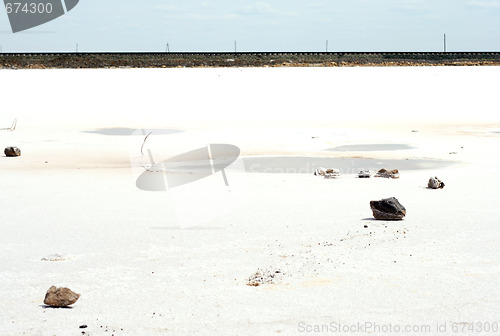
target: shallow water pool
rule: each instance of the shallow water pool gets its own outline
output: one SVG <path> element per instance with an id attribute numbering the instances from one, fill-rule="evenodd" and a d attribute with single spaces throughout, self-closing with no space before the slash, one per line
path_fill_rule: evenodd
<path id="1" fill-rule="evenodd" d="M 350 152 L 369 151 L 380 151 L 403 150 L 407 150 L 415 148 L 415 147 L 405 144 L 358 144 L 354 145 L 346 145 L 328 149 L 328 151 Z"/>
<path id="2" fill-rule="evenodd" d="M 104 128 L 100 129 L 86 131 L 82 131 L 86 133 L 105 135 L 112 136 L 130 136 L 135 134 L 138 129 L 125 128 Z M 144 129 L 143 133 L 141 128 L 141 132 L 137 132 L 137 135 L 141 135 L 151 133 L 151 132 L 156 135 L 164 135 L 180 133 L 183 131 L 175 129 Z"/>

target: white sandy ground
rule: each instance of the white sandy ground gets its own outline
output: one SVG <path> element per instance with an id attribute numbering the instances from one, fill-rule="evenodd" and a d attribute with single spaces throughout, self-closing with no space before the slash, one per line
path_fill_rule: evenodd
<path id="1" fill-rule="evenodd" d="M 499 244 L 500 133 L 500 109 L 496 96 L 500 67 L 472 68 L 385 68 L 86 70 L 0 71 L 1 98 L 0 127 L 8 127 L 15 117 L 19 123 L 15 132 L 0 131 L 0 146 L 20 146 L 23 155 L 19 158 L 0 158 L 0 335 L 143 335 L 305 335 L 319 328 L 327 334 L 352 334 L 336 332 L 338 324 L 349 326 L 371 322 L 381 328 L 411 325 L 421 332 L 403 332 L 394 334 L 438 334 L 437 323 L 442 334 L 478 334 L 479 323 L 500 323 L 500 257 Z M 360 179 L 348 174 L 337 180 L 326 180 L 307 174 L 250 174 L 240 171 L 228 173 L 230 188 L 224 187 L 221 174 L 163 193 L 141 191 L 135 185 L 139 164 L 129 158 L 140 153 L 142 137 L 112 136 L 82 132 L 106 127 L 151 128 L 175 128 L 185 132 L 169 135 L 152 135 L 148 142 L 163 144 L 158 160 L 212 143 L 227 143 L 239 146 L 244 156 L 275 155 L 407 159 L 428 158 L 457 161 L 454 165 L 440 169 L 402 170 L 400 180 Z M 407 217 L 401 222 L 374 221 L 368 201 L 396 196 L 407 209 Z M 43 307 L 44 294 L 51 285 L 66 286 L 83 295 L 72 309 L 52 309 Z M 345 144 L 412 144 L 411 150 L 367 152 L 330 152 L 324 150 Z M 246 286 L 248 278 L 258 270 L 282 273 L 273 283 L 257 287 Z M 426 190 L 427 179 L 437 174 L 447 184 L 444 190 Z M 356 334 L 388 334 L 371 328 Z M 191 226 L 178 215 L 193 215 Z"/>

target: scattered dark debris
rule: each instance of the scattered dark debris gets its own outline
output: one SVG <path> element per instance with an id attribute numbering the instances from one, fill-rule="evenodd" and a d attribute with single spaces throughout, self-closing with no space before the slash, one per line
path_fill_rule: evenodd
<path id="1" fill-rule="evenodd" d="M 247 282 L 247 286 L 257 287 L 266 284 L 271 284 L 275 283 L 276 280 L 284 274 L 281 270 L 265 271 L 258 270 L 255 274 L 250 277 Z"/>

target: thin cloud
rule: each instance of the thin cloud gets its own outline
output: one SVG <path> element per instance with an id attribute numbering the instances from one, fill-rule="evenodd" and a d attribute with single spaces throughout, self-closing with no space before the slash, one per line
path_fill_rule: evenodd
<path id="1" fill-rule="evenodd" d="M 203 1 L 199 3 L 199 7 L 204 8 L 214 8 L 215 6 L 214 7 L 213 3 L 207 1 Z"/>
<path id="2" fill-rule="evenodd" d="M 188 4 L 184 7 L 173 5 L 158 5 L 153 7 L 152 10 L 155 12 L 162 13 L 163 17 L 172 20 L 185 20 L 202 21 L 225 20 L 232 20 L 236 17 L 232 14 L 225 13 L 218 11 L 214 8 L 213 4 L 207 1 L 202 1 L 196 5 L 192 4 Z M 200 8 L 205 9 L 200 12 Z"/>
<path id="3" fill-rule="evenodd" d="M 296 14 L 295 12 L 285 11 L 278 10 L 272 7 L 269 3 L 265 2 L 258 2 L 253 4 L 246 6 L 237 12 L 238 14 L 243 15 L 262 15 L 285 16 L 295 16 Z"/>
<path id="4" fill-rule="evenodd" d="M 393 5 L 397 8 L 399 9 L 408 10 L 422 10 L 427 9 L 429 5 L 428 4 L 426 0 L 392 0 Z"/>
<path id="5" fill-rule="evenodd" d="M 164 17 L 171 20 L 182 20 L 205 21 L 215 21 L 213 20 L 220 21 L 226 20 L 228 21 L 235 20 L 239 18 L 239 16 L 232 14 L 202 14 L 194 12 L 185 12 L 181 13 L 164 14 Z"/>
<path id="6" fill-rule="evenodd" d="M 157 5 L 153 7 L 154 12 L 155 11 L 168 12 L 178 12 L 182 11 L 182 8 L 178 7 L 179 6 L 163 4 L 161 5 Z"/>
<path id="7" fill-rule="evenodd" d="M 471 7 L 488 8 L 500 8 L 500 1 L 496 0 L 471 0 L 467 2 L 467 5 Z"/>

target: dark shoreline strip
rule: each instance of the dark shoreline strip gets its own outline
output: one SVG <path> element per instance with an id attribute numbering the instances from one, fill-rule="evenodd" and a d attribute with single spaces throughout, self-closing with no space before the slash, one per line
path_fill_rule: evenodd
<path id="1" fill-rule="evenodd" d="M 121 53 L 104 52 L 100 53 L 0 53 L 0 68 L 15 69 L 64 68 L 155 68 L 194 67 L 274 67 L 291 66 L 295 67 L 308 66 L 326 66 L 330 67 L 349 66 L 459 66 L 500 65 L 500 52 L 356 52 L 240 52 L 236 53 L 204 52 L 155 53 L 149 52 Z"/>

